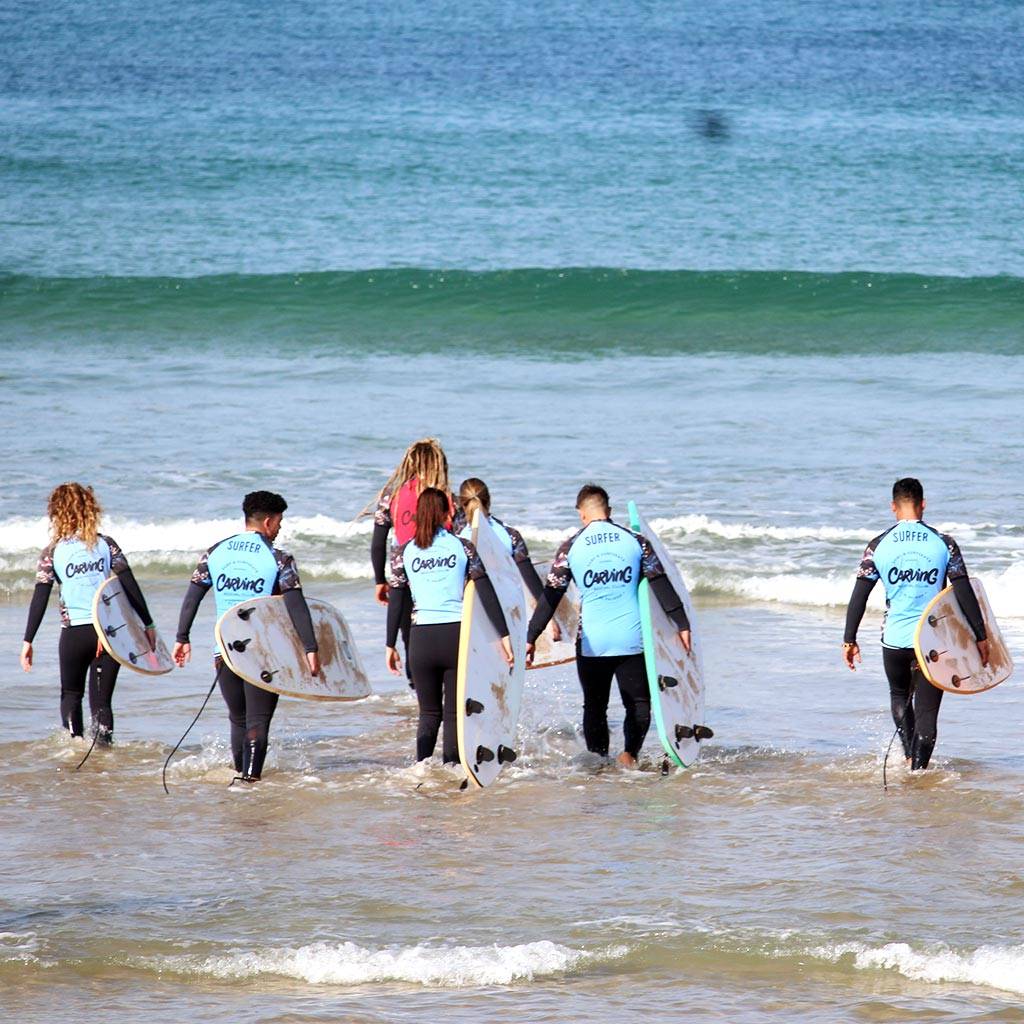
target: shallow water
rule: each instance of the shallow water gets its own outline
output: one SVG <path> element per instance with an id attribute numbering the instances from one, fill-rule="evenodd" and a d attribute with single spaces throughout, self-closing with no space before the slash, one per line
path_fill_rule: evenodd
<path id="1" fill-rule="evenodd" d="M 5 443 L 0 508 L 0 930 L 0 1019 L 15 1021 L 349 1022 L 642 1020 L 871 1022 L 1024 1020 L 1022 687 L 1018 677 L 979 697 L 945 698 L 934 770 L 915 778 L 886 749 L 892 730 L 877 644 L 878 594 L 861 631 L 866 662 L 855 676 L 839 664 L 843 609 L 864 543 L 888 524 L 891 480 L 910 473 L 925 481 L 929 522 L 953 533 L 988 592 L 1018 662 L 1024 657 L 1023 250 L 1018 229 L 1022 10 L 1004 0 L 967 5 L 847 4 L 564 5 L 296 4 L 260 10 L 229 0 L 155 8 L 113 0 L 39 7 L 17 1 L 0 7 L 0 134 L 0 433 Z M 382 669 L 383 611 L 371 601 L 368 521 L 354 521 L 413 437 L 441 436 L 456 480 L 479 474 L 539 559 L 572 527 L 574 493 L 590 477 L 606 484 L 618 513 L 634 498 L 675 556 L 694 595 L 706 654 L 711 740 L 695 770 L 662 776 L 654 738 L 638 774 L 594 762 L 580 742 L 580 696 L 571 666 L 529 674 L 515 763 L 488 792 L 465 792 L 441 765 L 413 770 L 414 698 Z M 274 722 L 266 779 L 253 790 L 229 785 L 226 711 L 217 693 L 160 783 L 163 762 L 211 686 L 212 609 L 201 610 L 190 667 L 160 680 L 122 674 L 115 697 L 116 747 L 93 752 L 59 734 L 55 609 L 42 626 L 31 676 L 15 666 L 51 486 L 76 477 L 94 484 L 167 638 L 198 552 L 235 529 L 242 494 L 268 486 L 290 501 L 281 543 L 296 554 L 307 593 L 333 601 L 352 624 L 375 696 L 340 708 L 283 699 Z"/>

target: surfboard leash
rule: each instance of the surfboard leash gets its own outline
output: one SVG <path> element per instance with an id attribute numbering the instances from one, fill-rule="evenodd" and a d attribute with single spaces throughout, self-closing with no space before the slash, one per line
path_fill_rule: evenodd
<path id="1" fill-rule="evenodd" d="M 96 745 L 100 730 L 98 724 L 93 728 L 93 739 L 85 755 L 74 770 L 79 771 L 89 758 Z"/>
<path id="2" fill-rule="evenodd" d="M 883 791 L 887 791 L 887 762 L 894 740 L 904 725 L 907 712 L 912 706 L 914 695 L 916 691 L 917 681 L 916 674 L 920 671 L 915 667 L 911 673 L 911 685 L 909 688 L 907 702 L 900 720 L 889 742 L 883 762 Z"/>
<path id="3" fill-rule="evenodd" d="M 162 774 L 162 783 L 165 793 L 169 795 L 169 791 L 166 780 L 166 772 L 171 760 L 182 744 L 198 720 L 207 705 L 210 698 L 217 683 L 216 674 L 214 680 L 201 706 L 190 724 L 170 753 L 164 763 Z"/>

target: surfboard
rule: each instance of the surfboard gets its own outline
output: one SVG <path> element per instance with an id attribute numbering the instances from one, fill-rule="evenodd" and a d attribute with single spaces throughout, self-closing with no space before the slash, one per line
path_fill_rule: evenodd
<path id="1" fill-rule="evenodd" d="M 216 638 L 228 667 L 244 680 L 269 691 L 302 699 L 333 701 L 358 700 L 371 694 L 370 685 L 348 626 L 340 612 L 326 601 L 307 599 L 319 651 L 321 670 L 319 676 L 310 675 L 303 645 L 294 627 L 282 596 L 253 598 L 230 608 L 219 618 L 215 628 Z"/>
<path id="2" fill-rule="evenodd" d="M 95 594 L 92 612 L 94 626 L 103 647 L 120 665 L 147 675 L 159 675 L 168 673 L 175 667 L 167 646 L 157 632 L 155 649 L 151 646 L 145 632 L 145 624 L 130 603 L 118 577 L 114 575 L 106 580 Z"/>
<path id="3" fill-rule="evenodd" d="M 514 655 L 514 666 L 509 668 L 501 652 L 500 638 L 487 615 L 473 581 L 468 582 L 464 593 L 457 676 L 456 705 L 458 742 L 461 762 L 471 783 L 479 788 L 492 784 L 504 765 L 516 759 L 516 731 L 525 676 L 525 651 L 528 620 L 522 579 L 514 561 L 479 508 L 473 515 L 472 538 L 504 612 Z"/>
<path id="4" fill-rule="evenodd" d="M 982 665 L 974 634 L 956 599 L 952 586 L 945 588 L 926 607 L 916 629 L 914 645 L 918 663 L 924 676 L 933 685 L 949 693 L 972 694 L 988 690 L 1009 678 L 1013 670 L 1013 662 L 980 580 L 971 578 L 970 582 L 978 599 L 989 642 L 989 665 Z"/>
<path id="5" fill-rule="evenodd" d="M 554 619 L 558 624 L 561 631 L 561 640 L 555 641 L 553 635 L 553 626 L 550 622 L 544 632 L 538 637 L 535 647 L 533 662 L 528 668 L 530 670 L 561 665 L 575 661 L 576 654 L 575 645 L 579 623 L 579 601 L 578 592 L 574 584 L 570 584 L 556 611 Z M 529 617 L 533 614 L 537 603 L 524 584 L 523 589 Z M 550 570 L 550 563 L 534 563 L 539 575 L 543 583 Z"/>
<path id="6" fill-rule="evenodd" d="M 671 761 L 683 768 L 691 766 L 700 756 L 700 742 L 714 735 L 704 723 L 705 688 L 701 639 L 697 628 L 691 599 L 677 567 L 657 535 L 643 518 L 634 502 L 630 501 L 628 506 L 631 528 L 649 540 L 670 581 L 681 598 L 691 625 L 692 654 L 686 653 L 678 637 L 678 631 L 653 594 L 646 578 L 638 585 L 645 661 L 657 731 L 663 747 Z"/>

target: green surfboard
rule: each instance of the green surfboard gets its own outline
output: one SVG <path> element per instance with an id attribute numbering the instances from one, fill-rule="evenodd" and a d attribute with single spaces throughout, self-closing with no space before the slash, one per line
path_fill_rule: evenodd
<path id="1" fill-rule="evenodd" d="M 646 669 L 657 732 L 669 761 L 683 768 L 689 767 L 699 758 L 701 741 L 713 735 L 704 723 L 704 679 L 701 644 L 690 597 L 677 567 L 657 535 L 641 516 L 635 502 L 630 501 L 628 507 L 631 529 L 647 538 L 684 604 L 691 626 L 692 649 L 690 655 L 685 652 L 675 626 L 661 607 L 645 578 L 641 579 L 638 592 Z"/>

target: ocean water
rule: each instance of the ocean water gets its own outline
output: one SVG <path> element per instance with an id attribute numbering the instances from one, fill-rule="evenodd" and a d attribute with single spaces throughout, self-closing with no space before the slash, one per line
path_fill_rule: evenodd
<path id="1" fill-rule="evenodd" d="M 21 1022 L 239 1018 L 268 1022 L 573 1021 L 611 1015 L 649 1021 L 1024 1021 L 1022 685 L 944 701 L 934 770 L 914 778 L 884 753 L 892 730 L 876 637 L 883 609 L 876 593 L 861 632 L 865 663 L 854 676 L 840 664 L 841 619 L 864 542 L 888 525 L 891 481 L 909 473 L 925 481 L 929 522 L 954 534 L 987 590 L 1018 663 L 1024 655 L 1024 359 L 1024 249 L 1020 240 L 1021 8 L 1013 4 L 609 4 L 295 4 L 263 10 L 229 0 L 164 7 L 103 1 L 88 6 L 0 4 L 0 434 L 5 442 L 0 521 L 0 856 L 0 1019 Z M 633 498 L 672 551 L 694 596 L 706 658 L 711 741 L 696 769 L 661 777 L 655 738 L 637 774 L 593 763 L 582 747 L 580 694 L 571 666 L 529 673 L 515 763 L 491 790 L 467 794 L 441 765 L 413 771 L 415 700 L 383 667 L 383 612 L 372 600 L 367 506 L 412 438 L 441 436 L 456 481 L 478 474 L 537 557 L 549 556 L 573 523 L 575 490 L 589 478 L 606 484 L 618 515 Z M 260 486 L 282 491 L 290 505 L 280 543 L 296 555 L 307 592 L 334 602 L 349 620 L 375 689 L 368 701 L 336 707 L 281 700 L 265 780 L 251 791 L 228 786 L 226 713 L 216 694 L 160 785 L 162 763 L 211 685 L 212 608 L 201 609 L 190 667 L 156 680 L 122 673 L 115 698 L 117 744 L 74 771 L 86 748 L 58 731 L 57 615 L 50 607 L 29 676 L 16 663 L 51 488 L 66 478 L 93 483 L 167 637 L 198 553 L 236 528 L 241 494 Z"/>

